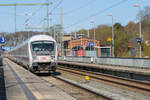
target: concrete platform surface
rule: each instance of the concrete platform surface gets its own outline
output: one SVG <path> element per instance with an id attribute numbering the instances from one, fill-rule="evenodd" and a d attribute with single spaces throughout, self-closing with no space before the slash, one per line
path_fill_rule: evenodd
<path id="1" fill-rule="evenodd" d="M 58 88 L 54 85 L 47 82 L 43 80 L 39 77 L 31 73 L 20 66 L 7 59 L 4 59 L 4 67 L 3 65 L 4 73 L 5 86 L 6 92 L 6 100 L 76 100 L 75 98 Z"/>

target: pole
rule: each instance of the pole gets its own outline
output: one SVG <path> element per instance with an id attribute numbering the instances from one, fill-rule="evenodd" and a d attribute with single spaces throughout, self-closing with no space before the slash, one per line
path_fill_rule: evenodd
<path id="1" fill-rule="evenodd" d="M 87 36 L 89 40 L 89 30 L 91 29 L 88 29 L 88 31 Z"/>
<path id="2" fill-rule="evenodd" d="M 47 3 L 47 33 L 49 33 L 49 3 Z"/>
<path id="3" fill-rule="evenodd" d="M 60 19 L 61 29 L 60 33 L 61 31 L 61 40 L 62 38 L 61 43 L 61 55 L 63 58 L 64 54 L 64 45 L 63 41 L 64 43 L 63 38 L 64 37 L 63 30 L 63 10 L 61 6 L 60 11 Z"/>
<path id="4" fill-rule="evenodd" d="M 82 55 L 82 49 L 83 47 L 82 44 L 83 46 L 82 41 L 82 31 L 81 34 L 81 57 Z"/>
<path id="5" fill-rule="evenodd" d="M 112 17 L 112 57 L 116 56 L 114 54 L 114 28 L 113 25 L 114 27 L 113 18 L 113 14 Z"/>
<path id="6" fill-rule="evenodd" d="M 139 7 L 139 37 L 141 41 L 140 40 L 140 44 L 139 55 L 140 59 L 142 56 L 142 39 L 141 26 L 141 6 L 139 4 L 135 4 L 134 7 Z"/>
<path id="7" fill-rule="evenodd" d="M 95 50 L 95 35 L 96 31 L 95 26 L 95 20 L 94 22 L 93 20 L 89 22 L 93 23 L 94 37 L 93 35 L 94 41 L 94 53 L 93 57 L 96 55 Z"/>
<path id="8" fill-rule="evenodd" d="M 44 19 L 43 26 L 44 33 L 45 35 L 47 30 L 45 29 L 47 29 L 46 24 L 46 19 Z"/>
<path id="9" fill-rule="evenodd" d="M 16 34 L 16 5 L 14 5 L 14 23 L 15 23 L 15 34 Z M 17 42 L 15 43 L 15 47 L 17 45 Z M 18 40 L 17 40 L 18 41 Z"/>
<path id="10" fill-rule="evenodd" d="M 71 34 L 71 38 L 70 43 L 71 47 L 69 48 L 71 49 L 70 52 L 72 57 L 72 32 Z M 71 29 L 70 33 L 72 31 L 72 27 Z"/>
<path id="11" fill-rule="evenodd" d="M 15 34 L 16 32 L 16 4 L 14 7 L 14 17 L 15 29 Z"/>
<path id="12" fill-rule="evenodd" d="M 45 5 L 51 5 L 53 3 L 16 3 L 14 4 L 0 4 L 0 6 L 32 6 Z"/>
<path id="13" fill-rule="evenodd" d="M 70 53 L 71 51 L 71 57 L 72 55 L 72 33 L 71 35 L 71 39 L 70 43 L 71 47 L 69 48 L 71 48 Z"/>
<path id="14" fill-rule="evenodd" d="M 94 56 L 96 56 L 95 43 L 95 32 L 96 34 L 95 26 L 95 22 L 93 22 L 94 26 Z"/>
<path id="15" fill-rule="evenodd" d="M 55 25 L 52 27 L 54 28 L 53 30 L 54 34 L 53 32 L 54 38 L 56 41 L 55 29 Z"/>
<path id="16" fill-rule="evenodd" d="M 90 53 L 90 57 L 91 55 L 91 44 L 90 46 L 91 40 L 89 43 L 90 48 L 89 46 L 90 51 L 89 49 Z M 90 38 L 90 29 L 87 31 L 89 31 L 88 34 L 89 32 L 89 37 L 87 38 Z"/>
<path id="17" fill-rule="evenodd" d="M 82 29 L 80 25 L 79 28 L 81 32 L 80 35 L 81 33 L 81 45 L 80 50 L 81 48 L 81 52 L 80 56 L 82 56 L 82 47 L 83 49 L 82 44 Z"/>
<path id="18" fill-rule="evenodd" d="M 141 7 L 139 5 L 139 14 L 140 12 L 139 17 L 139 36 L 141 40 L 140 47 L 140 54 L 139 55 L 141 59 L 142 55 L 142 40 L 141 27 Z"/>

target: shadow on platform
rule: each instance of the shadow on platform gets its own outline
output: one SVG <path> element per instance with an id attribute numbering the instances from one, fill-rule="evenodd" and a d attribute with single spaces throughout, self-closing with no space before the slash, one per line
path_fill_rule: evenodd
<path id="1" fill-rule="evenodd" d="M 6 94 L 5 81 L 4 76 L 4 72 L 3 67 L 5 66 L 0 66 L 0 100 L 7 100 Z"/>
<path id="2" fill-rule="evenodd" d="M 34 73 L 35 75 L 42 76 L 57 76 L 62 74 L 59 72 L 52 73 L 42 72 L 43 73 L 39 72 L 41 73 Z"/>

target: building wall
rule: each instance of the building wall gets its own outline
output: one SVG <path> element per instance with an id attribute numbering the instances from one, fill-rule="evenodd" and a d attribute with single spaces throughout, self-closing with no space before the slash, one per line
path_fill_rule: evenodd
<path id="1" fill-rule="evenodd" d="M 63 41 L 66 41 L 71 40 L 72 37 L 70 36 L 64 36 L 63 39 Z"/>
<path id="2" fill-rule="evenodd" d="M 94 40 L 93 39 L 83 38 L 78 38 L 80 39 L 72 40 L 68 41 L 68 53 L 69 51 L 71 56 L 71 46 L 73 48 L 74 47 L 81 46 L 82 44 L 83 50 L 77 50 L 75 54 L 77 56 L 79 56 L 80 55 L 81 57 L 81 53 L 83 57 L 84 56 L 89 55 L 85 53 L 87 52 L 88 53 L 86 50 L 87 44 L 90 43 L 94 43 Z M 95 45 L 96 47 L 100 47 L 100 41 L 99 40 L 95 40 Z M 100 49 L 98 48 L 94 49 L 97 51 L 97 56 L 100 56 Z"/>

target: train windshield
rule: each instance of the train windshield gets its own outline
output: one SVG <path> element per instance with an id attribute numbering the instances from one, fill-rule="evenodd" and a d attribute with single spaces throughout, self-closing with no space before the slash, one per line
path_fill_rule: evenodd
<path id="1" fill-rule="evenodd" d="M 36 53 L 36 55 L 45 55 L 54 54 L 55 45 L 54 47 L 54 45 L 55 43 L 51 41 L 36 41 L 31 43 L 32 45 L 32 49 L 33 53 Z"/>

